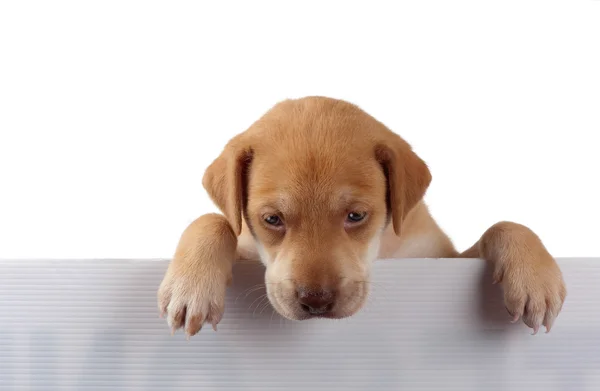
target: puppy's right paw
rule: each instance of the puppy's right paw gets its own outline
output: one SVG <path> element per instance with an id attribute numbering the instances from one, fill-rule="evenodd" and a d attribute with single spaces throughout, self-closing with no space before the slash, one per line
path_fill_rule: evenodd
<path id="1" fill-rule="evenodd" d="M 208 267 L 192 272 L 187 268 L 180 270 L 172 264 L 158 289 L 158 304 L 161 317 L 166 316 L 168 324 L 173 333 L 183 327 L 188 339 L 199 332 L 205 323 L 211 324 L 215 331 L 223 316 L 226 288 L 231 279 L 231 274 L 228 275 L 222 271 Z"/>

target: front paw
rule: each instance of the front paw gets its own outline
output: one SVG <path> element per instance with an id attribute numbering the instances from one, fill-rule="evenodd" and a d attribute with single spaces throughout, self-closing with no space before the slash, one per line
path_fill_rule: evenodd
<path id="1" fill-rule="evenodd" d="M 536 335 L 541 325 L 545 326 L 547 332 L 549 332 L 564 303 L 567 291 L 562 274 L 556 262 L 546 251 L 537 254 L 517 255 L 513 258 L 497 263 L 494 278 L 496 282 L 502 282 L 505 305 L 515 324 L 520 318 L 529 327 L 533 329 L 533 334 Z"/>
<path id="2" fill-rule="evenodd" d="M 211 324 L 215 331 L 223 316 L 226 288 L 231 277 L 218 269 L 206 268 L 200 271 L 194 271 L 183 268 L 178 268 L 172 265 L 162 282 L 158 292 L 158 305 L 161 316 L 166 316 L 168 324 L 174 334 L 177 329 L 183 328 L 188 338 L 199 332 L 205 323 Z"/>

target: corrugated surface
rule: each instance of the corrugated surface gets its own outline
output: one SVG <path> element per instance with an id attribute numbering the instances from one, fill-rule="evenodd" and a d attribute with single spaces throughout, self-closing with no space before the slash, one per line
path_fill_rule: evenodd
<path id="1" fill-rule="evenodd" d="M 0 261 L 0 390 L 301 390 L 535 390 L 554 391 L 600 390 L 600 259 L 560 259 L 570 292 L 552 333 L 533 336 L 523 324 L 511 325 L 497 288 L 489 284 L 482 260 L 410 260 L 378 261 L 375 266 L 374 291 L 368 306 L 352 319 L 337 321 L 319 320 L 296 323 L 282 320 L 261 296 L 265 291 L 248 289 L 261 283 L 262 269 L 259 265 L 238 264 L 224 319 L 216 334 L 208 327 L 188 342 L 181 332 L 172 337 L 164 321 L 157 316 L 156 293 L 168 261 L 150 260 L 50 261 Z"/>

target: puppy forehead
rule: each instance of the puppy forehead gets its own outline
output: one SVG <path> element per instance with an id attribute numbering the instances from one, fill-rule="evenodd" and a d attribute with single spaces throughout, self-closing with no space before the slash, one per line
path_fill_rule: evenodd
<path id="1" fill-rule="evenodd" d="M 373 157 L 349 157 L 345 159 L 331 159 L 306 156 L 302 159 L 300 155 L 292 158 L 276 154 L 260 157 L 253 163 L 250 172 L 249 190 L 251 207 L 260 207 L 266 205 L 282 210 L 292 210 L 309 206 L 315 208 L 339 209 L 346 207 L 358 207 L 371 208 L 384 199 L 385 187 L 385 179 L 382 169 Z"/>
<path id="2" fill-rule="evenodd" d="M 385 179 L 382 168 L 376 159 L 376 135 L 381 129 L 381 124 L 357 107 L 346 102 L 317 97 L 282 102 L 266 114 L 252 129 L 253 141 L 252 145 L 253 155 L 248 186 L 251 198 L 250 203 L 257 198 L 285 205 L 306 205 L 319 206 L 356 201 L 361 198 L 365 201 L 375 198 L 379 199 L 385 190 Z"/>

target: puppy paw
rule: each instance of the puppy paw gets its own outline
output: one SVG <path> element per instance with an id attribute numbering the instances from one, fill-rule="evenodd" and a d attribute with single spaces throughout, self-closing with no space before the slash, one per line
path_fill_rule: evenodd
<path id="1" fill-rule="evenodd" d="M 196 273 L 189 270 L 174 270 L 169 270 L 161 284 L 158 293 L 158 304 L 161 317 L 165 317 L 173 335 L 178 329 L 183 328 L 188 339 L 198 333 L 205 324 L 210 324 L 216 332 L 217 324 L 221 321 L 224 311 L 224 304 L 227 285 L 232 277 L 217 269 L 211 270 L 200 270 Z"/>
<path id="2" fill-rule="evenodd" d="M 550 331 L 555 320 L 561 310 L 567 294 L 565 283 L 561 271 L 553 258 L 547 253 L 536 256 L 519 256 L 497 263 L 494 275 L 495 282 L 501 282 L 504 292 L 504 299 L 506 308 L 512 318 L 512 322 L 516 323 L 520 319 L 529 327 L 533 329 L 533 335 L 537 334 L 541 326 L 546 327 L 546 332 Z"/>

